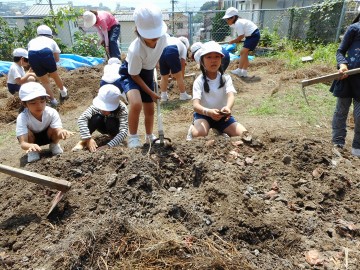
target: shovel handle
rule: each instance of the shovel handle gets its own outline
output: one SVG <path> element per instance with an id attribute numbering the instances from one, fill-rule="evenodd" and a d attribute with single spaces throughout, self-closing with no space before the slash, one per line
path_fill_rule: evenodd
<path id="1" fill-rule="evenodd" d="M 329 81 L 341 78 L 343 74 L 339 73 L 334 73 L 332 74 L 326 75 L 319 77 L 311 79 L 304 80 L 301 82 L 302 86 L 303 87 L 318 83 Z M 355 68 L 357 69 L 352 69 L 344 72 L 344 74 L 351 75 L 357 74 L 360 73 L 360 68 Z"/>

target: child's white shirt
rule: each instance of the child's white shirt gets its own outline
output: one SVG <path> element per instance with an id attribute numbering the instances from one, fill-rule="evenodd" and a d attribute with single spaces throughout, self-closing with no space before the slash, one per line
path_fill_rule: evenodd
<path id="1" fill-rule="evenodd" d="M 28 51 L 39 51 L 45 48 L 49 48 L 53 53 L 61 53 L 61 51 L 57 43 L 52 39 L 48 37 L 44 36 L 39 36 L 29 41 L 31 42 L 28 43 Z"/>
<path id="2" fill-rule="evenodd" d="M 131 75 L 139 75 L 142 69 L 150 70 L 154 69 L 164 49 L 167 45 L 167 39 L 165 35 L 164 35 L 159 38 L 156 45 L 154 49 L 147 46 L 142 38 L 137 37 L 129 46 L 127 55 L 126 60 L 128 63 L 128 73 Z"/>
<path id="3" fill-rule="evenodd" d="M 220 77 L 221 75 L 219 71 L 215 80 L 211 80 L 207 78 L 210 90 L 207 94 L 204 90 L 204 82 L 202 74 L 198 76 L 194 82 L 193 87 L 193 99 L 199 99 L 201 105 L 207 108 L 212 109 L 221 109 L 227 105 L 227 93 L 231 92 L 236 93 L 236 91 L 233 85 L 230 75 L 226 74 L 223 75 L 223 79 L 225 83 L 223 87 L 219 88 L 220 82 Z"/>
<path id="4" fill-rule="evenodd" d="M 181 41 L 181 40 L 175 37 L 170 37 L 170 35 L 167 39 L 167 46 L 176 45 L 178 49 L 179 53 L 180 59 L 182 59 L 186 60 L 187 55 L 187 51 L 186 47 Z"/>
<path id="5" fill-rule="evenodd" d="M 42 121 L 37 120 L 29 111 L 26 107 L 18 116 L 16 123 L 16 136 L 18 137 L 22 135 L 28 134 L 30 129 L 33 133 L 38 133 L 48 128 L 48 127 L 55 128 L 62 128 L 62 123 L 58 112 L 54 109 L 50 107 L 46 106 L 43 112 L 42 117 Z"/>
<path id="6" fill-rule="evenodd" d="M 104 66 L 104 71 L 103 75 L 101 79 L 102 80 L 108 83 L 112 83 L 119 79 L 121 77 L 119 73 L 119 70 L 121 65 L 115 63 L 110 65 L 108 64 Z"/>
<path id="7" fill-rule="evenodd" d="M 230 27 L 234 28 L 238 36 L 244 35 L 246 37 L 251 36 L 251 35 L 258 27 L 251 21 L 246 19 L 242 19 L 238 18 L 236 22 L 230 26 Z"/>
<path id="8" fill-rule="evenodd" d="M 18 78 L 23 78 L 21 77 L 25 76 L 25 72 L 24 68 L 16 63 L 12 63 L 12 65 L 10 67 L 9 71 L 7 75 L 7 83 L 14 84 L 16 84 L 16 81 L 14 81 Z"/>

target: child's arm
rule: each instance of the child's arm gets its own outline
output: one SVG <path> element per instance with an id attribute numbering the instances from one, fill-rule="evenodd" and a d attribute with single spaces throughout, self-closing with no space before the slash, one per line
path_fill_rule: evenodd
<path id="1" fill-rule="evenodd" d="M 244 39 L 245 35 L 243 35 L 245 34 L 241 35 L 234 39 L 228 42 L 229 44 L 238 43 L 239 43 Z"/>
<path id="2" fill-rule="evenodd" d="M 155 100 L 162 98 L 150 89 L 139 75 L 131 75 L 132 79 L 140 86 L 143 91 L 149 95 L 150 95 L 153 100 L 154 102 Z"/>
<path id="3" fill-rule="evenodd" d="M 55 128 L 54 131 L 56 135 L 56 137 L 60 139 L 65 140 L 70 137 L 70 136 L 74 134 L 75 133 L 62 128 Z"/>
<path id="4" fill-rule="evenodd" d="M 108 147 L 114 147 L 118 145 L 123 142 L 126 137 L 128 133 L 128 112 L 125 104 L 121 102 L 120 103 L 120 110 L 117 116 L 119 119 L 119 131 L 117 135 L 110 141 L 107 144 Z"/>
<path id="5" fill-rule="evenodd" d="M 35 79 L 36 77 L 35 73 L 30 72 L 26 72 L 24 76 L 23 77 L 19 77 L 15 79 L 16 84 L 21 85 L 27 82 L 29 77 L 33 76 Z"/>
<path id="6" fill-rule="evenodd" d="M 58 62 L 60 61 L 60 53 L 55 52 L 53 53 L 55 61 Z"/>
<path id="7" fill-rule="evenodd" d="M 194 111 L 198 113 L 209 117 L 216 121 L 220 120 L 223 116 L 218 109 L 207 108 L 201 105 L 199 99 L 194 99 L 193 101 L 193 105 Z"/>
<path id="8" fill-rule="evenodd" d="M 19 142 L 22 149 L 26 151 L 26 153 L 34 151 L 35 152 L 39 152 L 41 151 L 41 147 L 38 145 L 33 143 L 29 143 L 28 140 L 28 134 L 25 134 L 17 137 Z"/>

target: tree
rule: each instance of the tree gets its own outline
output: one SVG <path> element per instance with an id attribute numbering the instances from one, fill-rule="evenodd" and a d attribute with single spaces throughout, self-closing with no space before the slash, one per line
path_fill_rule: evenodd
<path id="1" fill-rule="evenodd" d="M 218 9 L 218 3 L 214 1 L 207 1 L 209 2 L 205 2 L 200 8 L 199 11 L 203 11 L 216 10 Z M 194 23 L 199 23 L 203 22 L 204 17 L 203 13 L 197 13 L 193 18 Z"/>
<path id="2" fill-rule="evenodd" d="M 225 12 L 218 12 L 213 19 L 212 23 L 212 27 L 211 34 L 213 40 L 219 42 L 224 40 L 226 36 L 230 35 L 230 29 L 225 20 L 221 18 L 224 16 Z"/>

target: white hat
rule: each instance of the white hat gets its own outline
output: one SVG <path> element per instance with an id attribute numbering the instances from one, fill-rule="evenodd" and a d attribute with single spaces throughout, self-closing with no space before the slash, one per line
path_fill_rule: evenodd
<path id="1" fill-rule="evenodd" d="M 20 88 L 19 92 L 19 96 L 21 101 L 28 101 L 34 99 L 38 97 L 49 96 L 46 92 L 45 88 L 39 83 L 35 82 L 30 82 L 23 84 Z"/>
<path id="2" fill-rule="evenodd" d="M 190 48 L 190 49 L 193 54 L 197 51 L 202 47 L 202 43 L 201 42 L 197 42 L 193 44 L 192 44 Z"/>
<path id="3" fill-rule="evenodd" d="M 121 66 L 122 61 L 115 57 L 113 57 L 109 59 L 108 62 L 109 65 L 116 64 L 120 64 Z"/>
<path id="4" fill-rule="evenodd" d="M 84 26 L 85 28 L 89 28 L 93 26 L 96 22 L 96 15 L 93 13 L 89 11 L 85 11 L 83 15 Z"/>
<path id="5" fill-rule="evenodd" d="M 40 35 L 45 35 L 52 36 L 52 32 L 51 28 L 46 25 L 40 25 L 37 29 L 37 34 Z"/>
<path id="6" fill-rule="evenodd" d="M 190 46 L 189 41 L 185 36 L 181 36 L 177 38 L 186 46 L 186 49 L 189 49 Z"/>
<path id="7" fill-rule="evenodd" d="M 28 51 L 26 49 L 20 48 L 16 48 L 15 50 L 14 48 L 13 55 L 15 57 L 21 57 L 28 58 Z"/>
<path id="8" fill-rule="evenodd" d="M 204 43 L 201 49 L 196 52 L 194 56 L 195 61 L 198 63 L 200 62 L 200 58 L 205 55 L 209 53 L 214 52 L 219 53 L 223 58 L 224 56 L 224 54 L 222 52 L 222 48 L 217 42 L 213 41 L 209 41 L 209 42 Z"/>
<path id="9" fill-rule="evenodd" d="M 238 15 L 238 10 L 236 8 L 232 7 L 231 7 L 227 9 L 224 16 L 223 15 L 223 19 L 231 18 L 232 17 Z"/>
<path id="10" fill-rule="evenodd" d="M 136 8 L 133 14 L 133 16 L 138 33 L 144 38 L 150 39 L 154 38 L 158 38 L 165 34 L 167 30 L 167 27 L 165 23 L 162 19 L 162 14 L 159 8 L 152 6 L 142 6 Z"/>
<path id="11" fill-rule="evenodd" d="M 99 109 L 101 110 L 110 112 L 115 110 L 119 107 L 120 97 L 121 94 L 119 89 L 115 86 L 111 84 L 107 84 L 100 87 L 98 94 L 93 100 L 93 105 Z"/>

